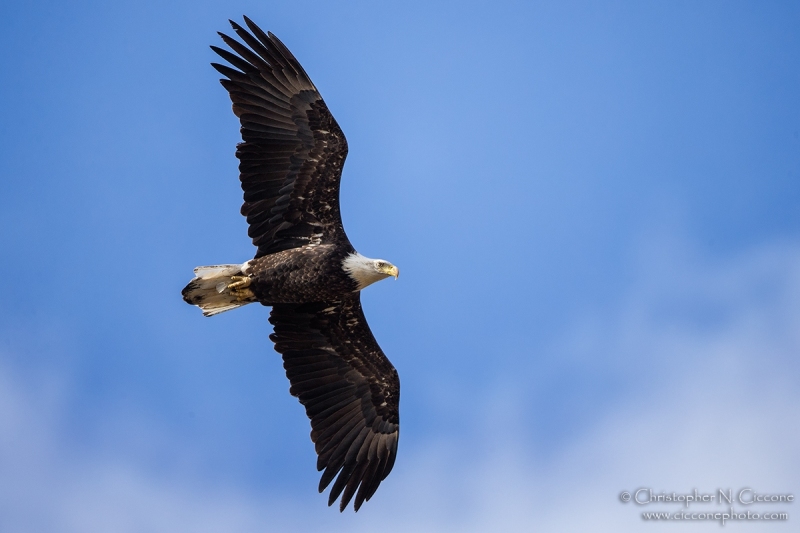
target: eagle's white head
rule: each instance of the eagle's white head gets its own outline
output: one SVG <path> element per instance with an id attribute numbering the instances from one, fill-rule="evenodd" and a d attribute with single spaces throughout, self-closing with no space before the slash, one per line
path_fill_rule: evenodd
<path id="1" fill-rule="evenodd" d="M 358 290 L 361 290 L 373 283 L 393 275 L 396 280 L 399 275 L 399 269 L 386 260 L 380 259 L 370 259 L 356 252 L 346 257 L 341 264 L 343 268 L 358 284 Z"/>

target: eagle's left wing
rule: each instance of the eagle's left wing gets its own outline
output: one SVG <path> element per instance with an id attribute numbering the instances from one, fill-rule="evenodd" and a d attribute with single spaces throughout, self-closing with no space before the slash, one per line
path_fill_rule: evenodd
<path id="1" fill-rule="evenodd" d="M 356 512 L 365 500 L 369 500 L 394 465 L 399 435 L 399 380 L 396 370 L 380 349 L 366 322 L 361 305 L 359 292 L 337 302 L 274 305 L 270 317 L 275 331 L 271 338 L 275 343 L 275 350 L 282 354 L 287 375 L 291 383 L 290 392 L 304 405 L 312 427 L 311 437 L 318 455 L 317 468 L 324 471 L 319 486 L 320 493 L 337 477 L 329 496 L 329 506 L 342 494 L 340 510 L 345 508 L 356 491 L 354 505 Z"/>
<path id="2" fill-rule="evenodd" d="M 243 142 L 237 146 L 236 156 L 240 161 L 239 168 L 244 200 L 241 211 L 247 218 L 249 235 L 258 248 L 257 257 L 293 248 L 321 243 L 348 242 L 342 224 L 339 206 L 339 189 L 342 170 L 348 149 L 345 136 L 314 85 L 297 60 L 278 38 L 270 33 L 265 33 L 245 16 L 249 32 L 231 20 L 231 25 L 244 44 L 224 34 L 219 34 L 233 52 L 212 46 L 213 50 L 232 66 L 211 63 L 225 78 L 220 81 L 230 94 L 235 115 L 240 119 Z"/>

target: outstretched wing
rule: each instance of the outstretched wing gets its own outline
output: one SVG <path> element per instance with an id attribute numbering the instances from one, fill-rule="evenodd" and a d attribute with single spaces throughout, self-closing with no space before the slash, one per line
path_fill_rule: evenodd
<path id="1" fill-rule="evenodd" d="M 273 306 L 270 319 L 275 331 L 270 337 L 275 343 L 275 350 L 282 354 L 287 375 L 291 384 L 290 393 L 298 397 L 311 421 L 311 437 L 318 455 L 317 470 L 324 470 L 319 485 L 321 493 L 336 476 L 328 501 L 329 506 L 342 494 L 340 511 L 346 507 L 356 490 L 354 508 L 357 512 L 364 500 L 369 500 L 394 465 L 399 435 L 399 380 L 396 370 L 380 349 L 365 320 L 360 301 L 360 294 L 356 293 L 342 301 L 299 304 L 281 304 Z"/>
<path id="2" fill-rule="evenodd" d="M 345 237 L 339 211 L 339 187 L 342 169 L 347 153 L 347 143 L 344 135 L 312 82 L 290 51 L 272 33 L 266 34 L 245 16 L 245 22 L 252 34 L 230 20 L 234 30 L 247 46 L 221 33 L 222 39 L 235 53 L 212 46 L 211 48 L 235 68 L 213 63 L 214 68 L 228 78 L 220 81 L 230 94 L 234 112 L 240 119 L 243 142 L 237 146 L 241 184 L 244 191 L 244 202 L 241 211 L 249 223 L 249 235 L 258 249 L 256 257 L 309 244 L 334 242 Z"/>

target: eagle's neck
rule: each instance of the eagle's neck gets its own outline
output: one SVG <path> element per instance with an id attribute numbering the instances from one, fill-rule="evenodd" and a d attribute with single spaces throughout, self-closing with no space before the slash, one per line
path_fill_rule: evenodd
<path id="1" fill-rule="evenodd" d="M 377 270 L 375 266 L 375 260 L 362 255 L 357 252 L 354 252 L 346 257 L 342 263 L 342 268 L 357 284 L 357 290 L 361 290 L 373 283 L 385 279 L 387 275 Z"/>

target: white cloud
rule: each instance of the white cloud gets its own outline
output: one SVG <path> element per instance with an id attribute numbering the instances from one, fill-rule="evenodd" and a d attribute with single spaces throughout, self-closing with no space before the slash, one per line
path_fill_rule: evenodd
<path id="1" fill-rule="evenodd" d="M 621 374 L 624 388 L 617 402 L 596 411 L 579 436 L 545 458 L 531 451 L 524 388 L 512 386 L 494 393 L 469 435 L 482 435 L 480 442 L 464 447 L 460 436 L 436 439 L 420 453 L 405 452 L 403 463 L 358 515 L 325 509 L 322 496 L 313 498 L 313 508 L 277 494 L 256 494 L 243 487 L 209 485 L 202 480 L 154 475 L 110 450 L 100 458 L 76 457 L 65 447 L 59 426 L 59 393 L 66 385 L 55 380 L 26 380 L 7 367 L 0 367 L 0 384 L 1 530 L 14 532 L 269 531 L 316 529 L 351 531 L 613 531 L 677 531 L 687 524 L 641 522 L 640 513 L 647 510 L 678 510 L 677 506 L 640 507 L 618 501 L 620 491 L 648 487 L 669 492 L 709 491 L 750 486 L 761 492 L 797 493 L 800 474 L 799 387 L 797 377 L 800 336 L 800 249 L 792 244 L 762 248 L 737 259 L 715 264 L 674 244 L 644 258 L 640 276 L 625 304 L 616 312 L 590 317 L 553 350 L 571 364 L 589 364 Z M 750 508 L 754 511 L 776 510 L 790 513 L 790 521 L 770 524 L 733 522 L 724 527 L 729 531 L 795 530 L 800 517 L 795 503 Z M 718 505 L 694 505 L 692 511 L 722 511 Z M 478 456 L 465 454 L 477 449 L 485 451 Z"/>

